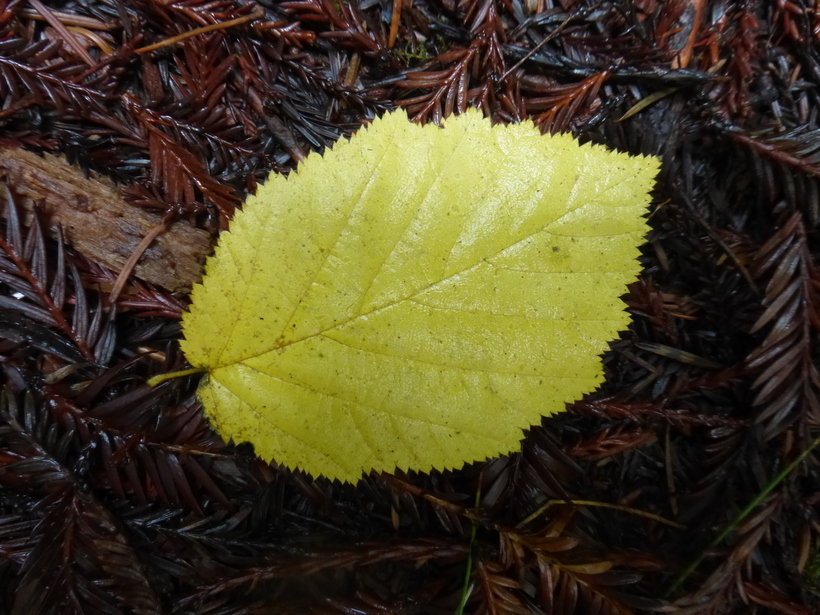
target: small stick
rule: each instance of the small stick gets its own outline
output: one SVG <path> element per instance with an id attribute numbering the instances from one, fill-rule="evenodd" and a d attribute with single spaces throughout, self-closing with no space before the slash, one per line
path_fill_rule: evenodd
<path id="1" fill-rule="evenodd" d="M 573 19 L 581 18 L 589 14 L 598 8 L 602 4 L 602 0 L 589 7 L 579 11 L 575 14 L 569 16 L 542 40 L 523 57 L 504 73 L 498 81 L 503 82 L 509 75 L 540 50 L 545 44 L 553 39 L 565 29 Z"/>
<path id="2" fill-rule="evenodd" d="M 72 50 L 86 63 L 92 67 L 96 65 L 96 62 L 75 36 L 75 34 L 71 33 L 61 21 L 57 17 L 55 14 L 38 0 L 29 0 L 32 7 L 39 12 L 42 16 L 58 33 L 65 41 Z"/>
<path id="3" fill-rule="evenodd" d="M 557 505 L 565 505 L 584 506 L 608 508 L 636 515 L 645 517 L 681 530 L 686 529 L 685 525 L 672 521 L 658 515 L 637 509 L 615 504 L 586 500 L 557 500 L 553 499 L 548 501 L 538 509 L 522 521 L 515 527 L 520 528 L 528 524 L 552 506 Z"/>
<path id="4" fill-rule="evenodd" d="M 227 28 L 242 24 L 263 16 L 263 11 L 258 11 L 249 15 L 218 23 L 194 29 L 176 36 L 166 39 L 157 43 L 136 49 L 136 53 L 146 53 L 164 47 L 172 45 L 178 42 L 197 35 Z"/>
<path id="5" fill-rule="evenodd" d="M 396 41 L 400 23 L 402 4 L 402 0 L 393 0 L 391 23 L 388 42 L 388 48 L 393 48 Z"/>
<path id="6" fill-rule="evenodd" d="M 113 308 L 128 278 L 131 274 L 135 266 L 146 250 L 156 238 L 167 230 L 166 224 L 163 222 L 152 229 L 142 240 L 137 246 L 123 266 L 117 278 L 110 294 L 109 299 Z"/>
<path id="7" fill-rule="evenodd" d="M 705 4 L 704 0 L 690 0 L 690 3 L 693 7 L 694 11 L 692 27 L 684 47 L 672 61 L 672 69 L 676 69 L 687 68 L 692 58 L 694 46 L 695 46 Z"/>

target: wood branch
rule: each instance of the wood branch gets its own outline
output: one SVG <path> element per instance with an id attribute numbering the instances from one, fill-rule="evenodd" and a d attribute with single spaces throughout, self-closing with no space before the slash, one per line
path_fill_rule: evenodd
<path id="1" fill-rule="evenodd" d="M 113 182 L 103 177 L 86 178 L 79 169 L 68 164 L 64 159 L 48 154 L 41 156 L 22 149 L 0 149 L 0 172 L 15 193 L 21 197 L 20 204 L 29 212 L 41 206 L 55 235 L 58 224 L 63 228 L 67 242 L 88 258 L 118 272 L 145 235 L 162 222 L 162 216 L 135 207 L 125 202 Z M 173 291 L 186 291 L 200 279 L 203 263 L 212 246 L 211 235 L 182 221 L 171 225 L 165 234 L 157 238 L 136 266 L 135 273 L 138 277 Z"/>

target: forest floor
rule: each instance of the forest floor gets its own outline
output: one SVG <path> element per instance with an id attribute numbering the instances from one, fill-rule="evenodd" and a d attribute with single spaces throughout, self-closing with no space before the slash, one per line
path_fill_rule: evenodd
<path id="1" fill-rule="evenodd" d="M 375 613 L 606 614 L 645 613 L 774 613 L 808 615 L 820 611 L 820 376 L 817 369 L 820 298 L 817 225 L 820 220 L 820 19 L 811 0 L 168 0 L 4 0 L 0 2 L 0 163 L 6 176 L 5 230 L 0 236 L 0 363 L 4 384 L 0 414 L 0 614 L 79 613 Z M 216 235 L 270 171 L 288 173 L 310 150 L 321 150 L 381 113 L 401 105 L 418 122 L 434 122 L 476 106 L 498 124 L 531 119 L 543 132 L 566 132 L 620 151 L 656 155 L 663 162 L 651 206 L 641 275 L 624 297 L 634 320 L 605 356 L 606 383 L 527 433 L 520 452 L 447 472 L 371 474 L 352 487 L 261 462 L 248 444 L 228 445 L 210 428 L 194 395 L 198 376 L 147 387 L 147 378 L 186 366 L 178 345 L 187 291 Z M 172 226 L 180 233 L 151 246 L 130 279 L 116 277 L 147 232 Z M 67 188 L 88 196 L 92 219 L 61 209 Z M 113 218 L 124 218 L 137 229 L 127 244 L 106 244 Z M 44 210 L 32 220 L 22 212 L 34 204 Z M 64 155 L 70 164 L 25 153 Z"/>

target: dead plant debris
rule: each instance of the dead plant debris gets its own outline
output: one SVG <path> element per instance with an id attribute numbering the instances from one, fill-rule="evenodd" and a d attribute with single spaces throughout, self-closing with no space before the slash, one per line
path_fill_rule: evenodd
<path id="1" fill-rule="evenodd" d="M 13 187 L 28 221 L 35 210 L 52 226 L 52 235 L 61 231 L 65 235 L 66 241 L 86 257 L 119 272 L 144 237 L 155 227 L 163 224 L 162 217 L 156 213 L 133 207 L 124 201 L 118 190 L 107 177 L 85 177 L 78 168 L 51 154 L 38 155 L 19 148 L 0 150 L 0 172 L 8 185 Z M 212 249 L 211 234 L 178 220 L 164 231 L 151 245 L 136 265 L 134 272 L 140 278 L 173 291 L 189 291 L 194 283 L 200 281 L 205 258 Z"/>
<path id="2" fill-rule="evenodd" d="M 260 462 L 248 447 L 225 444 L 210 429 L 193 397 L 195 378 L 146 387 L 150 376 L 186 367 L 178 351 L 179 317 L 186 303 L 171 281 L 131 279 L 112 297 L 119 260 L 84 250 L 48 206 L 26 223 L 25 198 L 49 200 L 46 173 L 6 174 L 0 262 L 0 613 L 291 613 L 806 614 L 820 611 L 820 469 L 815 448 L 781 482 L 777 476 L 816 441 L 820 416 L 818 371 L 820 174 L 820 19 L 811 0 L 196 0 L 0 0 L 0 146 L 67 158 L 97 186 L 116 181 L 125 201 L 123 215 L 139 218 L 143 207 L 161 220 L 216 235 L 268 171 L 287 172 L 311 150 L 320 150 L 383 111 L 400 105 L 422 123 L 476 106 L 498 123 L 531 118 L 543 131 L 563 131 L 628 152 L 658 155 L 664 160 L 643 261 L 644 273 L 626 296 L 635 322 L 606 355 L 607 383 L 527 435 L 520 453 L 451 472 L 367 477 L 357 488 L 319 481 Z M 742 520 L 737 514 L 760 493 L 769 494 Z M 726 540 L 708 548 L 727 526 Z"/>

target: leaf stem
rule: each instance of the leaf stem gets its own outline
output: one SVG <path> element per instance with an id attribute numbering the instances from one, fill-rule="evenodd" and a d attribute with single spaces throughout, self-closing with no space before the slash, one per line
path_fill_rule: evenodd
<path id="1" fill-rule="evenodd" d="M 216 30 L 222 30 L 251 21 L 264 16 L 264 11 L 256 11 L 248 15 L 218 23 L 212 24 L 194 29 L 164 40 L 157 43 L 136 49 L 136 53 L 144 53 L 175 44 L 176 43 L 196 35 L 207 33 Z"/>
<path id="2" fill-rule="evenodd" d="M 157 375 L 147 380 L 148 386 L 154 387 L 168 380 L 206 372 L 207 368 L 191 368 L 189 369 L 166 373 Z"/>

